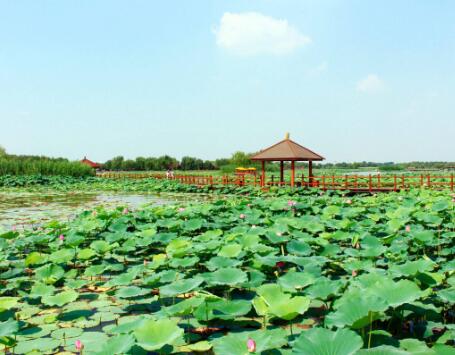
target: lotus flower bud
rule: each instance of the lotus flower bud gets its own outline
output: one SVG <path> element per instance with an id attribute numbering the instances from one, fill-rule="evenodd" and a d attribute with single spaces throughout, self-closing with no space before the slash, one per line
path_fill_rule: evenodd
<path id="1" fill-rule="evenodd" d="M 276 232 L 276 235 L 280 237 L 284 234 L 280 232 Z"/>
<path id="2" fill-rule="evenodd" d="M 124 215 L 128 214 L 129 212 L 128 208 L 124 208 L 122 212 Z"/>
<path id="3" fill-rule="evenodd" d="M 143 262 L 144 267 L 146 267 L 148 263 L 148 262 L 145 258 Z"/>
<path id="4" fill-rule="evenodd" d="M 276 263 L 276 267 L 282 269 L 280 268 L 284 268 L 285 264 L 285 263 L 286 262 L 280 261 Z"/>
<path id="5" fill-rule="evenodd" d="M 287 204 L 292 207 L 296 205 L 297 204 L 296 201 L 289 200 Z"/>
<path id="6" fill-rule="evenodd" d="M 14 224 L 12 227 L 12 231 L 16 231 L 17 229 L 17 228 Z"/>
<path id="7" fill-rule="evenodd" d="M 256 351 L 256 343 L 253 339 L 249 338 L 248 338 L 247 342 L 247 346 L 248 352 L 251 352 L 252 353 Z"/>
<path id="8" fill-rule="evenodd" d="M 181 213 L 185 211 L 185 208 L 181 207 L 177 210 Z"/>
<path id="9" fill-rule="evenodd" d="M 75 342 L 75 346 L 77 351 L 81 351 L 82 350 L 84 346 L 83 344 L 80 340 L 76 340 Z"/>
<path id="10" fill-rule="evenodd" d="M 239 218 L 240 216 L 240 219 L 244 219 L 245 218 L 245 214 L 240 214 Z"/>
<path id="11" fill-rule="evenodd" d="M 97 211 L 92 211 L 92 216 L 95 217 L 97 216 Z"/>
<path id="12" fill-rule="evenodd" d="M 410 232 L 411 231 L 411 227 L 408 225 L 406 225 L 405 230 L 406 232 Z"/>
<path id="13" fill-rule="evenodd" d="M 356 270 L 352 270 L 352 276 L 355 277 L 357 276 L 357 271 Z"/>
<path id="14" fill-rule="evenodd" d="M 348 204 L 352 204 L 352 200 L 350 199 L 349 199 L 345 202 Z"/>
<path id="15" fill-rule="evenodd" d="M 63 234 L 62 233 L 59 237 L 59 240 L 63 242 L 65 238 Z"/>

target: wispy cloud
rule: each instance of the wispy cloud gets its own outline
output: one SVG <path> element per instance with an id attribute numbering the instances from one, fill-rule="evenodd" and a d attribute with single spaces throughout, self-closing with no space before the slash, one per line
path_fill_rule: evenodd
<path id="1" fill-rule="evenodd" d="M 288 54 L 305 45 L 311 43 L 311 39 L 289 24 L 287 20 L 281 19 L 276 19 L 256 12 L 238 13 L 230 13 L 228 12 L 223 14 L 218 28 L 214 31 L 216 38 L 217 45 L 222 48 L 232 53 L 242 55 L 270 54 L 275 55 L 283 55 Z"/>
<path id="2" fill-rule="evenodd" d="M 377 92 L 383 89 L 384 87 L 384 83 L 383 81 L 378 75 L 374 74 L 369 74 L 364 78 L 358 81 L 356 87 L 358 91 L 363 92 Z"/>

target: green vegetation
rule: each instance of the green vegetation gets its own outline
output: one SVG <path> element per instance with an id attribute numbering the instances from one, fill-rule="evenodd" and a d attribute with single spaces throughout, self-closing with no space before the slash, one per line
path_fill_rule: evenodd
<path id="1" fill-rule="evenodd" d="M 125 209 L 88 211 L 67 222 L 49 222 L 41 230 L 18 232 L 14 230 L 0 233 L 0 277 L 2 286 L 0 290 L 1 344 L 16 354 L 39 352 L 78 351 L 82 346 L 84 354 L 194 353 L 207 351 L 222 355 L 257 353 L 266 354 L 451 354 L 455 333 L 454 315 L 455 289 L 454 259 L 455 215 L 453 198 L 450 192 L 416 190 L 410 192 L 350 197 L 305 190 L 303 196 L 248 197 L 174 206 L 162 206 L 132 211 Z M 285 194 L 288 190 L 279 188 L 276 193 Z M 126 180 L 112 184 L 129 184 Z"/>
<path id="2" fill-rule="evenodd" d="M 0 149 L 0 176 L 5 175 L 13 175 L 17 176 L 32 175 L 52 175 L 71 176 L 78 177 L 94 175 L 94 170 L 88 166 L 78 162 L 72 162 L 62 158 L 52 158 L 36 156 L 22 156 L 2 154 Z"/>

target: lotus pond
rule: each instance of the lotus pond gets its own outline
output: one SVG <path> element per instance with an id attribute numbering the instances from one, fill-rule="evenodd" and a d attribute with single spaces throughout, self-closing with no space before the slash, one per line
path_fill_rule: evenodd
<path id="1" fill-rule="evenodd" d="M 198 353 L 228 355 L 247 354 L 453 354 L 455 331 L 455 265 L 454 254 L 455 218 L 453 197 L 450 192 L 416 190 L 411 192 L 349 197 L 333 194 L 310 193 L 300 196 L 241 197 L 211 201 L 142 207 L 137 209 L 106 209 L 98 207 L 65 221 L 51 221 L 38 230 L 10 230 L 0 235 L 0 322 L 0 341 L 5 352 L 18 354 L 67 353 L 100 354 L 139 354 Z"/>

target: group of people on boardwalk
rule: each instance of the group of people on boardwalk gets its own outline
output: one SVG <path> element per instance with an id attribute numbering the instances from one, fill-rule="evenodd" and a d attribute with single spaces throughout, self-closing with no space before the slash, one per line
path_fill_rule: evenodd
<path id="1" fill-rule="evenodd" d="M 173 179 L 174 177 L 174 173 L 172 169 L 173 168 L 168 168 L 167 172 L 166 173 L 166 178 L 169 179 Z"/>

